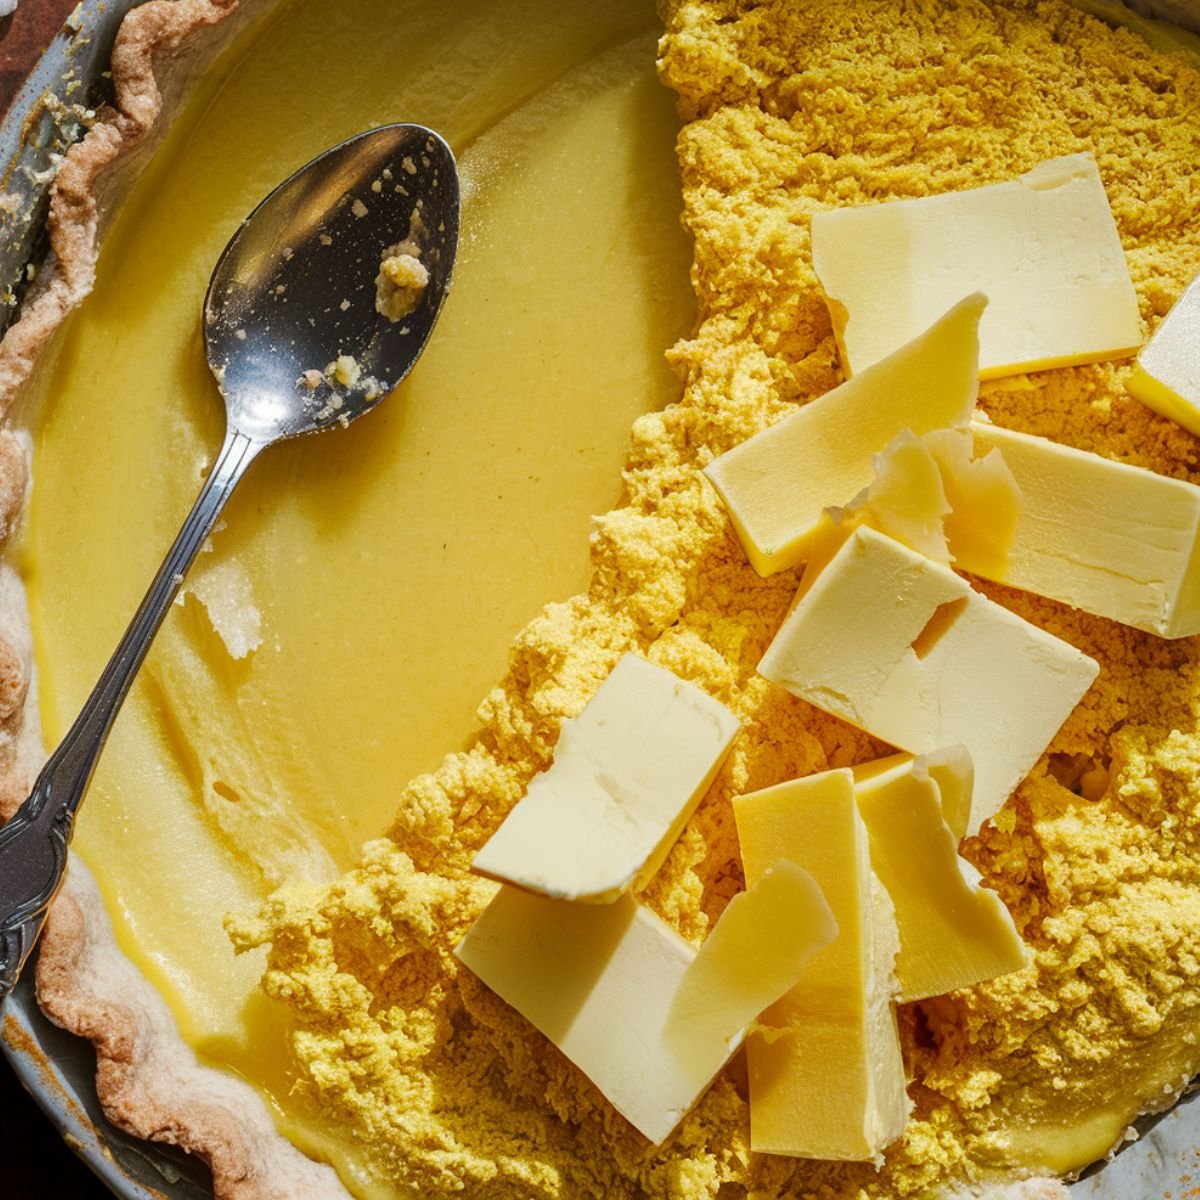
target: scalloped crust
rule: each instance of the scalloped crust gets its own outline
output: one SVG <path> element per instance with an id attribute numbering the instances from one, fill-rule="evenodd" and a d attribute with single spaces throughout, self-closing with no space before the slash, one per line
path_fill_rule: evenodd
<path id="1" fill-rule="evenodd" d="M 97 1094 L 110 1121 L 135 1136 L 177 1145 L 210 1163 L 219 1200 L 345 1200 L 349 1196 L 330 1166 L 312 1162 L 277 1132 L 265 1103 L 251 1086 L 229 1073 L 201 1066 L 181 1038 L 164 1000 L 119 949 L 93 876 L 73 856 L 68 878 L 52 908 L 42 940 L 37 972 L 38 1001 L 49 1018 L 70 1032 L 93 1041 L 97 1055 Z M 115 101 L 64 158 L 52 188 L 48 224 L 51 251 L 36 288 L 0 344 L 0 417 L 6 417 L 67 316 L 92 289 L 100 237 L 122 189 L 160 140 L 168 113 L 226 40 L 274 1 L 265 0 L 150 0 L 125 17 L 111 56 Z M 11 566 L 0 565 L 0 819 L 9 816 L 23 799 L 44 758 L 33 678 L 32 648 L 23 588 Z M 28 487 L 28 440 L 6 428 L 0 431 L 0 541 L 19 523 Z"/>

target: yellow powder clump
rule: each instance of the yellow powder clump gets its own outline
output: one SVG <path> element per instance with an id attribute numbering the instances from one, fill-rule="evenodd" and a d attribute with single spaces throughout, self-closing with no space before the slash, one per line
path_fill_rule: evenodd
<path id="1" fill-rule="evenodd" d="M 394 322 L 412 313 L 420 302 L 429 281 L 429 272 L 419 258 L 420 250 L 413 242 L 406 242 L 389 247 L 384 253 L 376 280 L 376 310 Z"/>
<path id="2" fill-rule="evenodd" d="M 548 762 L 563 718 L 578 712 L 623 652 L 633 649 L 699 685 L 738 713 L 746 727 L 729 761 L 642 899 L 697 943 L 742 883 L 730 795 L 875 756 L 883 747 L 759 679 L 754 669 L 799 583 L 793 571 L 762 580 L 750 569 L 700 468 L 759 429 L 840 382 L 834 343 L 809 256 L 809 219 L 817 209 L 967 188 L 1012 178 L 1046 158 L 1090 149 L 1098 158 L 1149 332 L 1200 265 L 1200 217 L 1191 180 L 1200 136 L 1200 76 L 1193 66 L 1055 0 L 982 2 L 671 0 L 660 66 L 687 119 L 679 144 L 701 319 L 696 336 L 671 351 L 686 385 L 681 402 L 636 423 L 626 471 L 626 503 L 597 522 L 589 593 L 548 609 L 516 639 L 505 680 L 484 702 L 482 741 L 405 790 L 390 838 L 368 845 L 361 867 L 324 892 L 282 897 L 232 930 L 241 946 L 271 943 L 265 989 L 292 1009 L 299 1103 L 356 1132 L 380 1175 L 428 1196 L 507 1198 L 917 1198 L 948 1179 L 1054 1172 L 1104 1153 L 1139 1109 L 1165 1100 L 1200 1063 L 1194 1037 L 1200 1003 L 1200 643 L 1168 642 L 996 586 L 986 592 L 1101 661 L 1101 677 L 1015 797 L 967 852 L 1010 906 L 1036 958 L 1026 971 L 901 1011 L 914 1118 L 878 1174 L 872 1165 L 819 1163 L 750 1153 L 744 1072 L 736 1060 L 660 1149 L 635 1134 L 567 1060 L 456 962 L 450 951 L 492 891 L 466 871 L 472 855 Z M 1197 440 L 1125 396 L 1126 362 L 1000 380 L 983 388 L 982 404 L 996 421 L 1183 478 L 1198 479 Z"/>

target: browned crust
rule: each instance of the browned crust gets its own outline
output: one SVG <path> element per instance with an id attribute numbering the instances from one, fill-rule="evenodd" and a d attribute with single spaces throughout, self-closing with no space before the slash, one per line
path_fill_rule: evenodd
<path id="1" fill-rule="evenodd" d="M 248 1084 L 229 1074 L 201 1066 L 179 1036 L 169 1009 L 140 972 L 117 949 L 103 903 L 91 875 L 77 859 L 72 865 L 69 886 L 58 898 L 42 944 L 37 974 L 39 1002 L 50 1017 L 65 1028 L 92 1041 L 97 1053 L 97 1092 L 109 1120 L 135 1136 L 179 1146 L 210 1163 L 216 1196 L 225 1200 L 345 1200 L 347 1194 L 331 1168 L 310 1161 L 277 1133 L 264 1103 Z"/>
<path id="2" fill-rule="evenodd" d="M 51 250 L 42 286 L 27 301 L 20 316 L 0 343 L 0 416 L 6 413 L 30 376 L 40 354 L 68 314 L 91 290 L 98 250 L 98 236 L 114 167 L 127 161 L 155 132 L 164 103 L 160 79 L 164 67 L 197 41 L 202 32 L 232 14 L 238 0 L 152 0 L 131 12 L 122 25 L 112 52 L 115 105 L 102 111 L 84 139 L 66 154 L 51 191 L 48 231 Z"/>
<path id="3" fill-rule="evenodd" d="M 110 1121 L 136 1136 L 177 1145 L 207 1161 L 213 1170 L 215 1195 L 223 1200 L 345 1200 L 347 1194 L 330 1167 L 311 1162 L 277 1133 L 265 1104 L 249 1085 L 231 1075 L 200 1066 L 182 1040 L 164 1001 L 119 950 L 94 879 L 73 857 L 66 885 L 52 908 L 43 937 L 37 973 L 39 1002 L 49 1018 L 69 1031 L 92 1041 L 97 1051 L 97 1092 Z M 115 101 L 65 157 L 52 188 L 48 228 L 51 251 L 36 288 L 0 344 L 0 419 L 7 415 L 67 316 L 92 288 L 101 232 L 120 186 L 157 141 L 170 100 L 208 60 L 219 42 L 205 33 L 220 24 L 231 30 L 273 0 L 221 0 L 149 0 L 125 18 L 112 53 Z M 42 757 L 36 699 L 29 691 L 32 663 L 28 618 L 16 573 L 0 568 L 0 818 L 7 818 L 23 800 Z M 0 429 L 0 542 L 20 520 L 28 482 L 27 451 L 21 436 Z"/>

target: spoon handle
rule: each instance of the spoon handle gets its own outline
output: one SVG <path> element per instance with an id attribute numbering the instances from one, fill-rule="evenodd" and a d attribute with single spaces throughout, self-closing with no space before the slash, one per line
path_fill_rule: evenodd
<path id="1" fill-rule="evenodd" d="M 12 990 L 44 924 L 47 910 L 62 881 L 75 816 L 113 723 L 156 634 L 201 546 L 212 530 L 230 494 L 265 443 L 230 431 L 195 503 L 123 637 L 75 721 L 41 771 L 28 798 L 0 830 L 0 1001 Z"/>

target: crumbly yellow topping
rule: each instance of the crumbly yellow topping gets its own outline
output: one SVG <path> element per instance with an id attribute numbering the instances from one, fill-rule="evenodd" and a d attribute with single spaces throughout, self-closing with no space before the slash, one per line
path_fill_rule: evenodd
<path id="1" fill-rule="evenodd" d="M 348 388 L 356 384 L 361 376 L 361 367 L 354 355 L 344 354 L 339 354 L 336 359 L 327 365 L 324 372 L 324 376 L 328 381 Z"/>
<path id="2" fill-rule="evenodd" d="M 376 309 L 390 320 L 397 321 L 415 310 L 429 282 L 428 270 L 419 259 L 419 250 L 411 243 L 402 243 L 386 250 L 380 264 L 379 272 L 376 278 Z"/>
<path id="3" fill-rule="evenodd" d="M 241 945 L 272 943 L 265 989 L 293 1010 L 301 1102 L 356 1130 L 382 1175 L 429 1196 L 612 1198 L 916 1197 L 954 1177 L 1072 1165 L 1104 1151 L 1137 1109 L 1160 1102 L 1200 1065 L 1194 1032 L 1200 998 L 1200 648 L 1195 639 L 1169 642 L 991 584 L 986 592 L 1099 660 L 1102 675 L 1015 797 L 967 852 L 1008 903 L 1036 958 L 1026 971 L 900 1013 L 915 1114 L 882 1168 L 752 1155 L 742 1070 L 735 1061 L 661 1149 L 628 1128 L 577 1069 L 455 961 L 450 951 L 492 890 L 466 872 L 470 857 L 549 759 L 562 718 L 577 713 L 624 651 L 634 649 L 699 685 L 737 712 L 746 728 L 725 768 L 642 899 L 696 942 L 742 884 L 730 795 L 874 756 L 880 745 L 764 682 L 754 668 L 797 587 L 794 571 L 761 580 L 749 567 L 699 467 L 840 380 L 828 315 L 809 262 L 809 217 L 820 208 L 947 191 L 1009 179 L 1050 156 L 1092 150 L 1107 188 L 1149 331 L 1200 266 L 1200 216 L 1193 176 L 1200 140 L 1200 74 L 1189 64 L 1055 0 L 758 2 L 671 0 L 661 66 L 688 122 L 678 143 L 701 320 L 696 336 L 670 352 L 686 383 L 682 401 L 636 423 L 626 473 L 627 503 L 597 521 L 589 593 L 547 608 L 515 641 L 506 678 L 482 705 L 483 739 L 404 791 L 390 838 L 369 845 L 361 867 L 324 892 L 281 897 L 233 930 Z M 1128 363 L 1104 363 L 986 384 L 980 402 L 994 420 L 1175 476 L 1200 480 L 1196 440 L 1124 394 Z"/>

